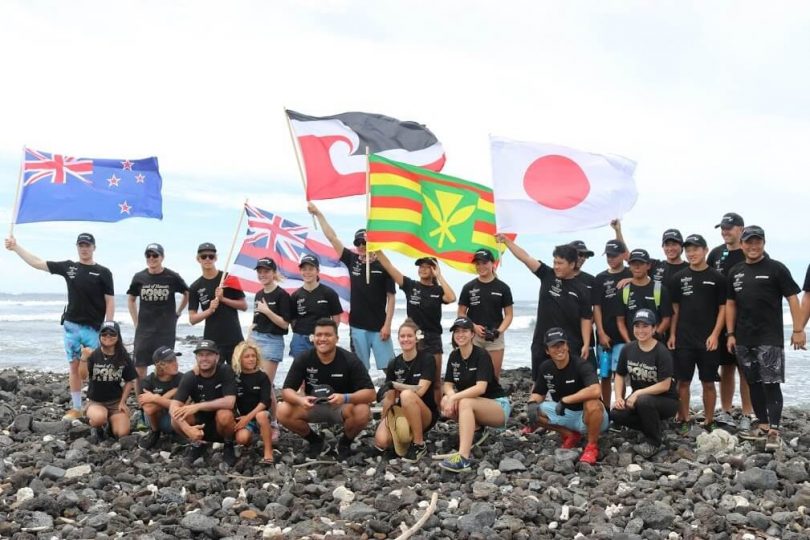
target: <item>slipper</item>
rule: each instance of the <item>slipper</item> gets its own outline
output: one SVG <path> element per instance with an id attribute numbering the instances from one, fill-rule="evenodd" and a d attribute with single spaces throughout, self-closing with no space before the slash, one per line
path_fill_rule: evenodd
<path id="1" fill-rule="evenodd" d="M 263 458 L 260 462 L 261 465 L 272 466 L 276 465 L 275 464 L 274 460 L 271 458 Z"/>

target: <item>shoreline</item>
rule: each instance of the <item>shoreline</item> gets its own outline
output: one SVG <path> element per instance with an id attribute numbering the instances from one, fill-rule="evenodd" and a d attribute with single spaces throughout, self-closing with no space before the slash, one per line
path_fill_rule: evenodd
<path id="1" fill-rule="evenodd" d="M 505 431 L 491 430 L 488 440 L 473 452 L 476 468 L 462 475 L 441 471 L 429 455 L 415 465 L 379 457 L 371 446 L 373 425 L 355 442 L 355 454 L 344 463 L 303 464 L 303 440 L 285 430 L 276 446 L 276 468 L 261 467 L 257 447 L 244 448 L 236 466 L 228 470 L 215 449 L 204 465 L 189 468 L 182 464 L 183 447 L 165 440 L 151 452 L 138 448 L 139 433 L 92 446 L 86 439 L 90 431 L 85 423 L 60 421 L 67 404 L 66 374 L 7 368 L 0 373 L 0 538 L 109 538 L 119 533 L 140 538 L 327 538 L 342 534 L 350 538 L 397 538 L 424 515 L 433 494 L 437 493 L 437 507 L 411 538 L 572 538 L 580 533 L 591 538 L 753 538 L 758 537 L 807 538 L 810 517 L 810 408 L 785 407 L 782 450 L 766 455 L 756 445 L 694 428 L 686 438 L 668 432 L 664 450 L 647 461 L 629 449 L 639 439 L 634 432 L 606 433 L 600 439 L 601 461 L 594 467 L 577 463 L 579 450 L 561 450 L 557 434 L 519 435 L 529 385 L 527 369 L 505 370 L 501 379 L 515 406 Z M 429 454 L 447 452 L 457 426 L 440 422 L 428 435 Z"/>

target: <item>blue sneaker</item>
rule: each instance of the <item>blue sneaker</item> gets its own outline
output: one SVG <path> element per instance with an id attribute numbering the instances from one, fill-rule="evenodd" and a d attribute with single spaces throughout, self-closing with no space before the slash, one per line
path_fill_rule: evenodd
<path id="1" fill-rule="evenodd" d="M 456 453 L 439 463 L 440 467 L 448 471 L 457 473 L 470 471 L 472 467 L 472 461 L 463 457 L 458 453 Z"/>

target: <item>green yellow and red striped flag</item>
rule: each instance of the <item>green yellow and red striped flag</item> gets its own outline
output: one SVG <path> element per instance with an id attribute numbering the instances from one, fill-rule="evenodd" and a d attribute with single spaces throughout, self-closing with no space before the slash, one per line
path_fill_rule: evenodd
<path id="1" fill-rule="evenodd" d="M 475 273 L 471 259 L 477 249 L 488 248 L 498 260 L 505 246 L 495 241 L 496 229 L 493 190 L 482 185 L 391 160 L 372 154 L 369 158 L 370 186 L 370 207 L 367 228 L 367 250 L 391 249 L 413 257 L 433 256 L 460 270 Z"/>

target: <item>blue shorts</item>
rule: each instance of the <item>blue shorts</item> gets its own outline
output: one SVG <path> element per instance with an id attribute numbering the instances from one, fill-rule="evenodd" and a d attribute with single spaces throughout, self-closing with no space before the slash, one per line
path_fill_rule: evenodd
<path id="1" fill-rule="evenodd" d="M 253 435 L 257 435 L 260 434 L 260 428 L 256 420 L 254 419 L 249 422 L 245 427 L 248 431 L 250 431 Z"/>
<path id="2" fill-rule="evenodd" d="M 283 335 L 278 335 L 266 333 L 254 332 L 251 337 L 260 350 L 263 360 L 279 363 L 283 360 L 284 352 L 284 339 Z"/>
<path id="3" fill-rule="evenodd" d="M 562 416 L 556 414 L 556 407 L 557 403 L 552 401 L 543 401 L 540 406 L 542 414 L 547 417 L 550 424 L 562 427 L 583 434 L 587 434 L 587 428 L 583 419 L 584 411 L 579 411 L 568 409 L 565 410 Z M 600 432 L 604 432 L 608 429 L 609 421 L 609 416 L 607 411 L 603 409 L 603 415 L 600 427 Z"/>
<path id="4" fill-rule="evenodd" d="M 83 325 L 66 320 L 63 325 L 64 331 L 63 342 L 68 362 L 72 362 L 78 360 L 81 356 L 81 350 L 82 346 L 94 349 L 99 348 L 99 341 L 98 330 L 89 325 Z"/>
<path id="5" fill-rule="evenodd" d="M 378 370 L 385 370 L 390 360 L 394 358 L 394 350 L 391 336 L 386 342 L 381 339 L 379 331 L 374 331 L 366 330 L 355 327 L 350 327 L 350 334 L 355 353 L 368 370 L 370 367 L 370 359 L 371 353 L 373 350 L 376 366 Z"/>
<path id="6" fill-rule="evenodd" d="M 501 397 L 493 399 L 501 406 L 504 413 L 504 423 L 503 427 L 505 427 L 509 419 L 511 413 L 512 407 L 510 402 L 507 397 Z"/>
<path id="7" fill-rule="evenodd" d="M 171 417 L 168 411 L 164 411 L 161 415 L 157 426 L 151 426 L 154 431 L 159 431 L 162 433 L 170 433 L 174 432 L 171 421 Z"/>
<path id="8" fill-rule="evenodd" d="M 615 373 L 618 363 L 620 354 L 626 343 L 614 343 L 609 351 L 610 357 L 610 374 Z M 598 361 L 599 358 L 603 349 L 602 346 L 597 344 L 596 348 L 597 370 L 597 375 L 599 370 Z"/>
<path id="9" fill-rule="evenodd" d="M 293 333 L 290 343 L 290 355 L 294 358 L 302 353 L 313 349 L 314 347 L 310 340 L 309 335 Z"/>

